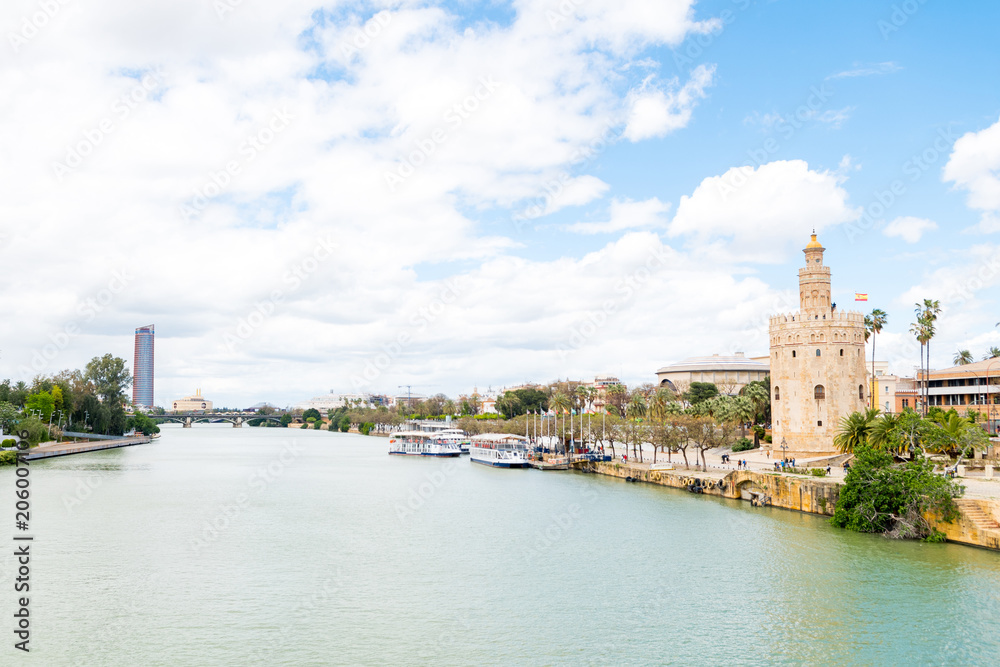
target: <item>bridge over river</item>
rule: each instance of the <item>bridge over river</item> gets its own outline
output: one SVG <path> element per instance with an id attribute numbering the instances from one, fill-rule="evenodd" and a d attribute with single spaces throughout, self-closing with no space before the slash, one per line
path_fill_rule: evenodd
<path id="1" fill-rule="evenodd" d="M 201 422 L 206 423 L 218 423 L 227 422 L 232 423 L 234 428 L 240 428 L 245 421 L 260 419 L 269 421 L 280 422 L 281 415 L 261 415 L 250 412 L 206 413 L 195 412 L 188 413 L 169 413 L 161 415 L 149 415 L 149 418 L 159 423 L 181 423 L 184 428 L 189 428 L 195 423 Z"/>

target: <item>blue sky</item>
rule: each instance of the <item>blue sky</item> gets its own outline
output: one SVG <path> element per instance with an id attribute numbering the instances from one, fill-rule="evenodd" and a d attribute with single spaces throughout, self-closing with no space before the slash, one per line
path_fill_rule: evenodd
<path id="1" fill-rule="evenodd" d="M 220 404 L 294 403 L 328 390 L 391 392 L 404 383 L 453 395 L 479 387 L 614 373 L 631 383 L 650 381 L 657 367 L 689 356 L 740 351 L 767 354 L 766 316 L 793 308 L 800 251 L 814 225 L 828 251 L 837 302 L 852 309 L 855 289 L 891 315 L 878 349 L 896 371 L 907 374 L 918 361 L 907 331 L 914 300 L 937 297 L 944 307 L 931 365 L 948 366 L 956 349 L 998 345 L 996 234 L 1000 229 L 1000 90 L 993 84 L 1000 64 L 993 34 L 1000 10 L 994 3 L 893 2 L 621 0 L 487 2 L 380 0 L 365 3 L 294 0 L 280 4 L 104 1 L 95 13 L 70 4 L 32 30 L 35 3 L 17 0 L 0 11 L 9 57 L 0 60 L 0 81 L 17 93 L 2 109 L 0 169 L 10 195 L 0 206 L 0 248 L 6 269 L 0 285 L 0 376 L 22 379 L 79 365 L 108 351 L 131 360 L 131 331 L 153 321 L 157 327 L 157 402 L 200 389 Z M 38 259 L 59 270 L 38 272 Z"/>

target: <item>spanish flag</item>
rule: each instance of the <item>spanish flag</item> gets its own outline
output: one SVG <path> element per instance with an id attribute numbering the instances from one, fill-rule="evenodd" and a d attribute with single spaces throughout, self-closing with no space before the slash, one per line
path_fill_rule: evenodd
<path id="1" fill-rule="evenodd" d="M 866 293 L 856 293 L 855 296 L 855 301 L 858 302 L 867 302 L 868 300 L 868 294 Z"/>

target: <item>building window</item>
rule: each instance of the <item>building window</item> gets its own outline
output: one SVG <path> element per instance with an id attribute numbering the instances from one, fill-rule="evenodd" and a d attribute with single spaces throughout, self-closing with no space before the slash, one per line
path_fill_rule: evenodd
<path id="1" fill-rule="evenodd" d="M 859 398 L 860 400 L 864 400 L 864 385 L 859 385 Z"/>
<path id="2" fill-rule="evenodd" d="M 816 351 L 816 356 L 819 357 L 821 356 L 821 351 L 822 350 L 818 349 Z"/>
<path id="3" fill-rule="evenodd" d="M 908 408 L 909 406 L 909 399 L 902 399 L 902 407 L 904 408 Z"/>
<path id="4" fill-rule="evenodd" d="M 844 350 L 842 349 L 840 349 L 840 356 L 843 357 L 844 355 Z"/>
<path id="5" fill-rule="evenodd" d="M 817 421 L 817 426 L 823 426 L 823 422 L 820 420 Z"/>
<path id="6" fill-rule="evenodd" d="M 823 385 L 816 385 L 814 391 L 814 398 L 818 400 L 825 399 L 825 389 Z"/>
<path id="7" fill-rule="evenodd" d="M 780 388 L 776 386 L 774 389 L 774 400 L 776 401 L 780 400 Z"/>
<path id="8" fill-rule="evenodd" d="M 796 352 L 794 349 L 792 352 L 792 357 L 795 358 L 796 356 Z"/>

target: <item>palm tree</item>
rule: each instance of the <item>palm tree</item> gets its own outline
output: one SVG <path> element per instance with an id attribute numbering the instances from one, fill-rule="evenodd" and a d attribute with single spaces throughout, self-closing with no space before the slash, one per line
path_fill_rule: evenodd
<path id="1" fill-rule="evenodd" d="M 770 400 L 769 392 L 761 382 L 753 382 L 745 386 L 741 394 L 752 401 L 754 406 L 755 412 L 753 419 L 755 424 L 758 417 L 766 417 L 767 407 Z"/>
<path id="2" fill-rule="evenodd" d="M 897 414 L 885 414 L 874 420 L 868 431 L 867 436 L 868 443 L 873 447 L 877 449 L 889 451 L 900 452 L 906 448 L 902 446 L 896 432 L 901 422 L 901 415 Z"/>
<path id="3" fill-rule="evenodd" d="M 757 409 L 753 400 L 746 396 L 737 396 L 732 399 L 732 409 L 733 417 L 740 422 L 741 438 L 746 438 L 746 429 L 747 423 L 752 423 L 757 413 Z"/>
<path id="4" fill-rule="evenodd" d="M 990 347 L 986 355 L 982 360 L 986 360 L 1000 357 L 1000 348 L 994 346 Z"/>
<path id="5" fill-rule="evenodd" d="M 556 411 L 556 428 L 558 432 L 558 421 L 559 415 L 567 413 L 572 407 L 572 401 L 570 397 L 564 393 L 560 392 L 553 397 L 551 404 Z M 568 445 L 564 441 L 564 451 Z M 565 427 L 565 415 L 563 419 Z"/>
<path id="6" fill-rule="evenodd" d="M 923 314 L 923 313 L 918 303 L 916 310 L 916 322 L 911 325 L 910 331 L 916 338 L 921 345 L 920 372 L 921 377 L 918 382 L 922 381 L 924 384 L 919 384 L 922 408 L 922 413 L 926 414 L 927 408 L 923 390 L 926 384 L 926 376 L 924 372 L 925 349 L 932 335 L 933 326 Z"/>
<path id="7" fill-rule="evenodd" d="M 875 408 L 869 408 L 864 413 L 856 412 L 842 418 L 840 424 L 840 428 L 834 439 L 834 444 L 842 453 L 852 453 L 856 447 L 868 443 L 868 436 L 879 414 L 879 410 Z"/>
<path id="8" fill-rule="evenodd" d="M 956 365 L 967 365 L 973 363 L 974 360 L 971 351 L 966 349 L 967 350 L 959 350 L 955 355 L 952 362 Z"/>
<path id="9" fill-rule="evenodd" d="M 934 336 L 936 332 L 934 324 L 941 311 L 940 300 L 924 299 L 922 304 L 916 304 L 917 308 L 921 313 L 927 325 L 926 332 L 926 373 L 924 374 L 925 384 L 925 411 L 929 396 L 929 382 L 928 378 L 930 363 L 930 359 L 929 342 Z"/>
<path id="10" fill-rule="evenodd" d="M 634 391 L 626 407 L 626 416 L 637 424 L 639 420 L 647 414 L 648 410 L 648 406 L 645 396 L 639 391 Z M 638 429 L 634 427 L 633 431 L 636 437 L 633 438 L 633 456 L 637 456 L 638 434 Z M 638 457 L 642 463 L 641 447 L 639 447 Z"/>
<path id="11" fill-rule="evenodd" d="M 866 339 L 869 332 L 872 334 L 872 378 L 873 386 L 878 387 L 875 383 L 875 336 L 880 333 L 887 322 L 888 316 L 886 312 L 880 309 L 875 309 L 865 318 L 866 330 Z M 877 397 L 877 392 L 873 391 L 871 395 L 872 401 L 874 407 Z"/>

